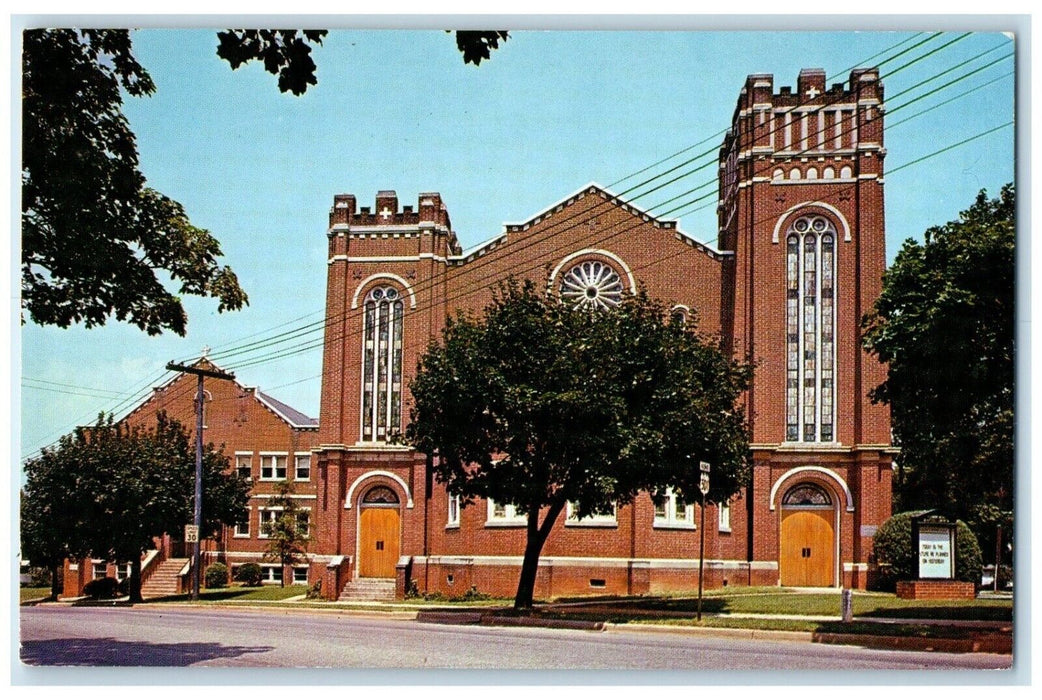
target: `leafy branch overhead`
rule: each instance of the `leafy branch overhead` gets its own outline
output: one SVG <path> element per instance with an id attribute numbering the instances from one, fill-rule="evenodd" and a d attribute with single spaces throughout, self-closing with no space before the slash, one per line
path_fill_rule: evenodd
<path id="1" fill-rule="evenodd" d="M 64 327 L 82 322 L 87 328 L 104 324 L 112 316 L 135 325 L 153 335 L 169 329 L 183 336 L 188 321 L 178 293 L 209 296 L 219 300 L 219 310 L 238 310 L 248 303 L 232 269 L 219 265 L 220 243 L 206 230 L 193 226 L 179 203 L 148 187 L 139 167 L 136 140 L 123 113 L 121 90 L 134 97 L 151 95 L 156 89 L 147 71 L 134 58 L 128 30 L 35 29 L 26 31 L 23 38 L 22 287 L 22 308 L 35 323 Z M 165 273 L 178 286 L 176 294 L 165 287 L 156 272 Z"/>
<path id="2" fill-rule="evenodd" d="M 457 49 L 463 54 L 464 62 L 479 65 L 482 60 L 490 58 L 491 51 L 499 48 L 499 42 L 509 39 L 507 31 L 488 31 L 456 30 L 456 37 Z"/>
<path id="3" fill-rule="evenodd" d="M 297 30 L 261 30 L 231 29 L 218 33 L 219 44 L 217 50 L 217 55 L 228 62 L 233 70 L 253 60 L 261 60 L 266 71 L 278 77 L 278 87 L 281 92 L 291 92 L 295 95 L 302 95 L 309 86 L 317 84 L 316 65 L 311 56 L 311 43 L 321 45 L 323 37 L 328 33 L 324 30 L 303 30 L 298 34 Z"/>
<path id="4" fill-rule="evenodd" d="M 111 317 L 134 324 L 152 336 L 168 329 L 184 336 L 188 322 L 180 294 L 217 298 L 219 311 L 242 309 L 249 302 L 233 270 L 218 263 L 222 253 L 218 240 L 206 230 L 192 225 L 181 204 L 149 187 L 139 167 L 136 139 L 122 110 L 124 94 L 145 98 L 157 90 L 147 70 L 135 58 L 129 29 L 31 29 L 23 32 L 21 257 L 23 314 L 35 323 L 63 327 L 82 322 L 87 328 L 104 325 Z M 267 71 L 278 76 L 278 89 L 300 95 L 317 82 L 312 50 L 327 34 L 326 30 L 231 29 L 218 33 L 218 55 L 235 69 L 253 60 L 261 61 Z M 457 45 L 467 63 L 479 64 L 508 37 L 505 31 L 458 31 Z"/>

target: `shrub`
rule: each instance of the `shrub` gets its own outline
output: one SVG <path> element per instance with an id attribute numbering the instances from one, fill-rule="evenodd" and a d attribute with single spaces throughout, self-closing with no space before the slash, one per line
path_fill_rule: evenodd
<path id="1" fill-rule="evenodd" d="M 409 579 L 405 592 L 405 598 L 409 599 L 414 598 L 418 598 L 422 596 L 418 588 L 418 582 L 414 579 Z"/>
<path id="2" fill-rule="evenodd" d="M 235 576 L 236 580 L 242 583 L 246 586 L 260 586 L 262 582 L 263 572 L 258 564 L 250 562 L 242 565 L 237 568 Z"/>
<path id="3" fill-rule="evenodd" d="M 874 552 L 879 565 L 879 574 L 874 582 L 873 589 L 894 592 L 897 581 L 918 579 L 918 545 L 912 541 L 912 519 L 916 512 L 906 512 L 894 515 L 881 525 L 874 537 Z M 976 537 L 964 522 L 957 520 L 955 550 L 955 579 L 979 584 L 982 570 L 982 556 Z"/>
<path id="4" fill-rule="evenodd" d="M 322 580 L 320 579 L 309 587 L 305 595 L 306 599 L 313 600 L 322 599 Z"/>
<path id="5" fill-rule="evenodd" d="M 92 599 L 97 600 L 113 599 L 117 597 L 119 587 L 119 583 L 115 578 L 109 577 L 99 579 L 95 579 L 87 583 L 83 590 L 84 594 Z"/>
<path id="6" fill-rule="evenodd" d="M 207 568 L 204 575 L 206 588 L 211 589 L 222 588 L 227 587 L 229 579 L 228 574 L 228 567 L 224 564 L 220 562 L 216 562 Z"/>
<path id="7" fill-rule="evenodd" d="M 490 595 L 479 591 L 476 585 L 474 585 L 460 596 L 453 598 L 453 600 L 465 602 L 489 600 L 491 597 Z"/>

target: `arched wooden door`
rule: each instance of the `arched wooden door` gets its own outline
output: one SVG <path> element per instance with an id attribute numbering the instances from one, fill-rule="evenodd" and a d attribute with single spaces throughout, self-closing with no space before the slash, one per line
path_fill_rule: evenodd
<path id="1" fill-rule="evenodd" d="M 391 489 L 383 486 L 377 486 L 366 493 L 360 505 L 359 532 L 359 576 L 370 578 L 394 578 L 396 574 L 396 566 L 400 552 L 400 533 L 401 529 L 398 498 Z"/>
<path id="2" fill-rule="evenodd" d="M 835 585 L 835 511 L 830 497 L 823 489 L 813 484 L 801 484 L 788 491 L 782 501 L 782 516 L 779 539 L 779 570 L 781 585 L 803 587 L 831 587 Z"/>

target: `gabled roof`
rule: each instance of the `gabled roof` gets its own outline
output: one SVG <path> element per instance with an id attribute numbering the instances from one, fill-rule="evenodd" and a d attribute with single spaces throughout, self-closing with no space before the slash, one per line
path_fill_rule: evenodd
<path id="1" fill-rule="evenodd" d="M 657 228 L 675 231 L 677 239 L 700 250 L 712 258 L 719 260 L 732 255 L 728 251 L 721 252 L 698 240 L 678 227 L 676 220 L 659 219 L 595 182 L 591 182 L 565 198 L 519 223 L 504 223 L 505 232 L 496 237 L 464 252 L 458 256 L 453 256 L 450 260 L 456 264 L 464 264 L 484 255 L 506 241 L 510 233 L 525 231 L 587 195 L 597 195 Z"/>
<path id="2" fill-rule="evenodd" d="M 232 380 L 244 396 L 253 396 L 266 408 L 291 427 L 297 429 L 313 429 L 318 428 L 319 424 L 318 420 L 310 417 L 286 404 L 262 392 L 256 387 L 246 387 L 236 380 Z M 182 371 L 163 384 L 154 388 L 152 394 L 144 398 L 142 402 L 128 412 L 121 420 L 125 420 L 148 404 L 158 392 L 164 391 L 186 375 Z M 201 366 L 224 372 L 224 370 L 207 358 L 203 357 L 190 364 L 194 367 Z"/>
<path id="3" fill-rule="evenodd" d="M 254 394 L 258 399 L 281 417 L 294 428 L 317 428 L 319 424 L 318 420 L 310 417 L 284 403 L 273 398 L 257 389 Z"/>

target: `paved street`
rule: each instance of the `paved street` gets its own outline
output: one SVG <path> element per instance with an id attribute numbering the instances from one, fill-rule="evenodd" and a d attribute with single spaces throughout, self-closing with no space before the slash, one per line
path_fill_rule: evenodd
<path id="1" fill-rule="evenodd" d="M 437 625 L 327 613 L 239 610 L 183 607 L 87 608 L 41 606 L 21 609 L 21 660 L 28 665 L 269 667 L 383 669 L 603 669 L 746 670 L 996 669 L 1009 667 L 1010 657 L 997 655 L 886 651 L 788 641 L 741 640 L 670 633 L 605 632 Z"/>

